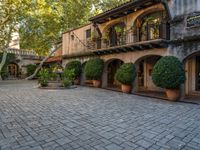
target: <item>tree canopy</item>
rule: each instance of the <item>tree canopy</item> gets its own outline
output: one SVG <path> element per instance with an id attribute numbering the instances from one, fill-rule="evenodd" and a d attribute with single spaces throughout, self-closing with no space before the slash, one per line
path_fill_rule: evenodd
<path id="1" fill-rule="evenodd" d="M 47 54 L 54 44 L 59 40 L 62 32 L 64 31 L 87 23 L 89 17 L 96 15 L 96 14 L 116 6 L 128 0 L 65 0 L 0 0 L 0 49 L 4 44 L 5 48 L 6 39 L 9 39 L 11 33 L 15 30 L 19 31 L 20 37 L 20 48 L 30 50 L 35 50 L 39 54 L 43 55 Z"/>

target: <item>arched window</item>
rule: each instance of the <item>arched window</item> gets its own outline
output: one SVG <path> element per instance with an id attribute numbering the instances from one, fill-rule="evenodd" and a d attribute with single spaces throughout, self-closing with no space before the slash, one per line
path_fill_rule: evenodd
<path id="1" fill-rule="evenodd" d="M 114 25 L 109 28 L 107 32 L 109 41 L 110 42 L 110 46 L 115 46 L 124 44 L 125 39 L 124 38 L 123 34 L 124 32 L 125 24 L 123 23 L 118 23 Z"/>
<path id="2" fill-rule="evenodd" d="M 163 11 L 155 12 L 144 16 L 144 17 L 141 18 L 140 23 L 141 27 L 140 25 L 140 41 L 144 41 L 149 40 L 158 39 L 162 37 L 162 33 L 165 32 L 163 27 L 165 24 L 166 17 L 166 13 Z"/>

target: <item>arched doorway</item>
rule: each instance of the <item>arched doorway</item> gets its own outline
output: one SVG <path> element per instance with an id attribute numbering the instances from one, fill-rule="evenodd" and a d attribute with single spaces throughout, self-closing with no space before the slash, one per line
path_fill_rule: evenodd
<path id="1" fill-rule="evenodd" d="M 119 81 L 118 83 L 115 79 L 115 73 L 116 73 L 118 68 L 123 64 L 123 61 L 119 59 L 114 59 L 110 61 L 109 62 L 107 66 L 107 87 L 110 88 L 120 88 L 120 86 Z"/>
<path id="2" fill-rule="evenodd" d="M 7 67 L 8 73 L 8 78 L 17 78 L 18 76 L 19 69 L 18 65 L 14 63 L 10 63 Z"/>
<path id="3" fill-rule="evenodd" d="M 162 56 L 155 55 L 151 55 L 149 56 L 145 56 L 136 61 L 136 64 L 135 62 L 137 69 L 137 77 L 136 81 L 137 87 L 137 92 L 144 91 L 162 91 L 162 89 L 161 89 L 154 84 L 152 80 L 152 72 L 153 68 L 156 63 L 161 57 Z"/>
<path id="4" fill-rule="evenodd" d="M 193 53 L 188 56 L 183 60 L 185 67 L 186 74 L 185 91 L 186 96 L 200 96 L 200 51 L 196 51 L 198 52 Z"/>

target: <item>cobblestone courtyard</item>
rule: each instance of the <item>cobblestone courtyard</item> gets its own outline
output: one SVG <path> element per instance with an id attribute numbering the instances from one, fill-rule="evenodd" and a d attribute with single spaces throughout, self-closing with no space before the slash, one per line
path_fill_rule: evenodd
<path id="1" fill-rule="evenodd" d="M 135 149 L 140 150 L 147 149 L 151 150 L 166 149 L 174 150 L 181 149 L 187 150 L 200 149 L 200 105 L 190 104 L 177 102 L 173 103 L 162 100 L 158 100 L 149 98 L 130 95 L 99 89 L 80 87 L 69 90 L 40 90 L 36 88 L 36 82 L 9 81 L 0 83 L 0 150 L 32 150 L 53 149 L 60 150 L 64 149 L 69 150 L 124 150 L 122 149 L 130 150 Z"/>

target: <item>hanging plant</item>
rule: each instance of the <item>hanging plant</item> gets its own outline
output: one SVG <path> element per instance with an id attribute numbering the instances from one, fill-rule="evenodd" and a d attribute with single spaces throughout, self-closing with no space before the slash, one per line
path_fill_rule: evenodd
<path id="1" fill-rule="evenodd" d="M 116 32 L 117 33 L 121 33 L 122 32 L 122 28 L 118 26 L 115 26 L 114 28 Z"/>

